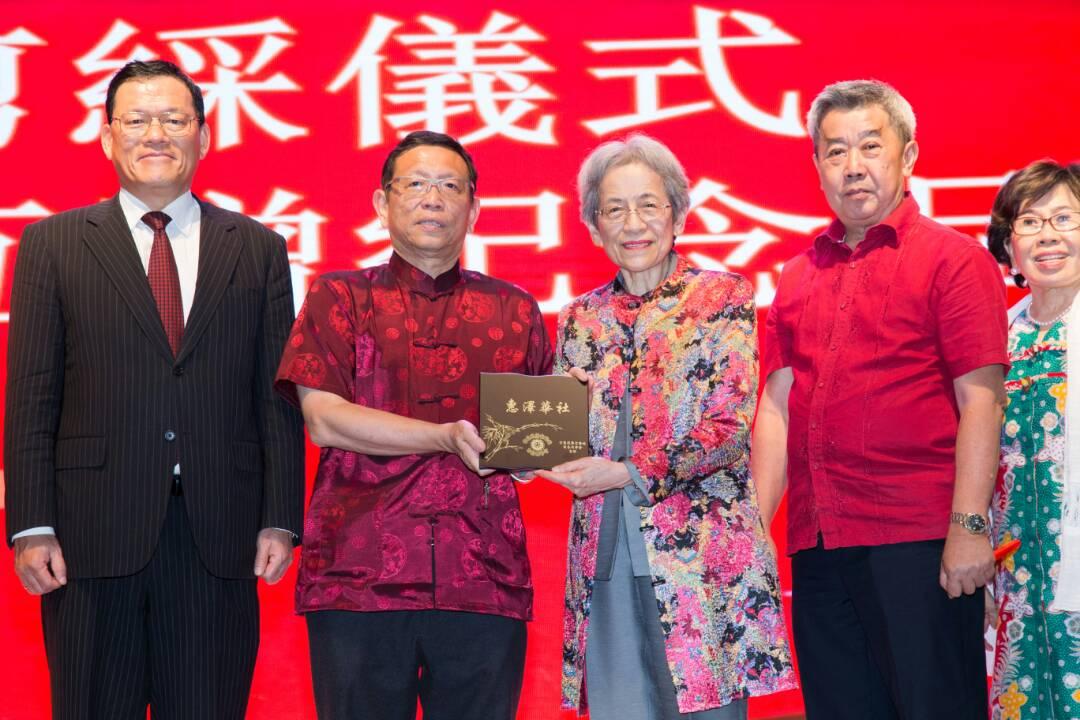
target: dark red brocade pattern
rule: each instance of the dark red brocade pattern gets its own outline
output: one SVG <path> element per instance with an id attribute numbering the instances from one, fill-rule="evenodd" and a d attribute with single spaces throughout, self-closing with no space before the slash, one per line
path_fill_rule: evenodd
<path id="1" fill-rule="evenodd" d="M 820 531 L 827 548 L 942 539 L 947 531 L 955 474 L 955 442 L 958 420 L 953 380 L 979 367 L 996 364 L 1007 366 L 1005 289 L 996 263 L 977 241 L 922 216 L 910 194 L 890 216 L 870 230 L 853 252 L 844 242 L 844 225 L 835 220 L 807 251 L 786 263 L 768 316 L 762 378 L 783 367 L 792 368 L 794 381 L 789 399 L 788 466 L 788 552 L 814 547 Z"/>
<path id="2" fill-rule="evenodd" d="M 331 609 L 367 611 L 442 608 L 531 619 L 533 591 L 516 486 L 504 472 L 482 478 L 468 470 L 456 455 L 443 453 L 382 457 L 323 448 L 305 526 L 296 593 L 297 612 Z M 456 267 L 433 279 L 394 254 L 388 264 L 364 270 L 326 274 L 314 282 L 295 324 L 277 375 L 277 388 L 295 403 L 297 385 L 333 393 L 360 405 L 436 423 L 466 419 L 478 425 L 478 383 L 481 370 L 547 375 L 552 365 L 552 351 L 536 301 L 516 286 Z"/>

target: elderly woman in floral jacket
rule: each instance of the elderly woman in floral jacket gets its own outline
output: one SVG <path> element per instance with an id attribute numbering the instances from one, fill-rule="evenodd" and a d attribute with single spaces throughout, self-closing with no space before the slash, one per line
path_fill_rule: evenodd
<path id="1" fill-rule="evenodd" d="M 536 473 L 571 489 L 575 496 L 570 529 L 564 628 L 563 705 L 598 720 L 737 719 L 747 716 L 747 698 L 795 687 L 774 557 L 758 509 L 747 457 L 758 382 L 753 288 L 739 275 L 698 270 L 672 251 L 675 235 L 682 231 L 689 207 L 688 181 L 680 164 L 667 147 L 645 135 L 631 135 L 626 141 L 604 143 L 585 160 L 578 177 L 582 217 L 592 237 L 619 269 L 613 281 L 576 299 L 560 313 L 555 367 L 591 384 L 590 440 L 594 456 Z"/>

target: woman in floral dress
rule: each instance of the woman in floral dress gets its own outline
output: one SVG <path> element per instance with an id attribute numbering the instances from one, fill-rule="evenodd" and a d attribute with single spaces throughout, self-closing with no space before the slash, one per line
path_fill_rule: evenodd
<path id="1" fill-rule="evenodd" d="M 563 653 L 563 705 L 597 720 L 741 720 L 747 717 L 747 698 L 795 687 L 775 561 L 762 523 L 749 470 L 750 427 L 756 401 L 757 361 L 753 288 L 739 275 L 696 269 L 672 250 L 675 235 L 682 231 L 690 203 L 686 175 L 669 149 L 644 135 L 601 145 L 583 163 L 578 182 L 583 219 L 593 239 L 617 267 L 612 281 L 574 300 L 560 313 L 555 368 L 591 382 L 590 437 L 593 455 L 537 474 L 570 488 L 576 496 L 570 526 Z"/>
<path id="2" fill-rule="evenodd" d="M 1030 285 L 1031 295 L 1011 312 L 1009 347 L 1011 367 L 1006 383 L 1008 401 L 1002 435 L 1002 469 L 993 504 L 993 531 L 996 545 L 1018 539 L 1021 547 L 1001 564 L 995 582 L 997 635 L 991 702 L 992 720 L 1061 720 L 1080 718 L 1080 417 L 1080 397 L 1068 397 L 1070 367 L 1080 367 L 1080 350 L 1068 351 L 1069 333 L 1080 327 L 1080 303 L 1073 303 L 1080 285 L 1080 164 L 1063 167 L 1051 161 L 1039 161 L 1018 172 L 1002 187 L 995 201 L 989 234 L 990 251 L 1009 266 L 1019 285 Z"/>

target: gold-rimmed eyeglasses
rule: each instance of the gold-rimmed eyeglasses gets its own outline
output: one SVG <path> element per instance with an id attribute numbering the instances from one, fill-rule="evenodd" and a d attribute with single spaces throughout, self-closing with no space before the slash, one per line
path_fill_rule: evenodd
<path id="1" fill-rule="evenodd" d="M 1063 211 L 1046 218 L 1031 214 L 1021 215 L 1014 220 L 1011 227 L 1014 233 L 1019 236 L 1034 235 L 1042 231 L 1043 227 L 1047 222 L 1055 231 L 1064 232 L 1080 228 L 1080 212 L 1074 211 Z"/>
<path id="2" fill-rule="evenodd" d="M 436 179 L 414 176 L 403 176 L 392 179 L 384 189 L 392 187 L 407 198 L 415 198 L 427 195 L 434 186 L 441 194 L 452 199 L 458 199 L 467 195 L 470 189 L 469 181 L 458 177 L 451 177 Z"/>
<path id="3" fill-rule="evenodd" d="M 600 209 L 596 212 L 602 219 L 612 224 L 626 223 L 631 213 L 636 213 L 641 222 L 649 222 L 662 218 L 667 210 L 671 208 L 671 204 L 663 204 L 649 201 L 641 204 L 634 208 L 623 205 L 611 205 Z"/>
<path id="4" fill-rule="evenodd" d="M 111 122 L 118 123 L 123 134 L 130 137 L 141 137 L 147 134 L 155 121 L 158 123 L 164 133 L 170 136 L 182 136 L 187 134 L 195 117 L 184 113 L 169 112 L 158 115 L 150 115 L 138 112 L 127 112 L 113 118 Z"/>

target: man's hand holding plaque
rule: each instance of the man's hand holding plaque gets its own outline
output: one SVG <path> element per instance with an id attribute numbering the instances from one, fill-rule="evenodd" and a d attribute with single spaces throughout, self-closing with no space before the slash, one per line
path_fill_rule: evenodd
<path id="1" fill-rule="evenodd" d="M 589 456 L 588 425 L 588 388 L 585 384 L 570 376 L 531 376 L 509 373 L 480 373 L 480 387 L 479 430 L 487 448 L 480 458 L 480 467 L 510 470 L 549 469 L 557 465 Z"/>

